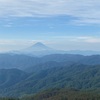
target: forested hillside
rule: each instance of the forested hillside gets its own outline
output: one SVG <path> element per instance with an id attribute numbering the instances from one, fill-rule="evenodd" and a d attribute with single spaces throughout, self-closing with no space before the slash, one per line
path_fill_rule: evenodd
<path id="1" fill-rule="evenodd" d="M 52 88 L 72 88 L 77 89 L 82 91 L 87 90 L 96 91 L 100 91 L 100 61 L 100 55 L 86 56 L 79 55 L 65 54 L 59 54 L 49 55 L 41 57 L 36 57 L 23 55 L 19 55 L 3 54 L 0 57 L 0 66 L 7 66 L 2 69 L 0 69 L 0 96 L 17 97 L 24 96 L 22 95 L 29 94 L 35 94 L 41 91 L 46 90 Z M 8 63 L 8 67 L 7 65 Z"/>
<path id="2" fill-rule="evenodd" d="M 10 86 L 6 88 L 0 89 L 1 97 L 2 95 L 7 96 L 21 96 L 25 94 L 39 93 L 37 92 L 51 88 L 73 88 L 81 90 L 99 90 L 100 88 L 100 66 L 98 65 L 92 65 L 76 64 L 66 65 L 66 64 L 59 66 L 54 63 L 54 67 L 51 67 L 46 69 L 40 70 L 35 73 L 35 72 L 28 73 L 27 72 L 28 76 L 26 75 L 25 79 L 21 79 L 19 82 L 17 79 L 17 83 L 12 86 Z"/>
<path id="3" fill-rule="evenodd" d="M 66 89 L 62 88 L 63 89 L 59 88 L 58 89 L 56 88 L 52 89 L 50 89 L 43 91 L 42 91 L 34 95 L 24 95 L 23 97 L 17 98 L 0 98 L 0 100 L 100 100 L 100 93 L 98 93 L 91 91 L 93 92 L 89 91 L 82 91 L 74 89 L 68 89 L 64 88 Z"/>
<path id="4" fill-rule="evenodd" d="M 22 98 L 21 100 L 100 100 L 100 94 L 98 93 L 87 91 L 81 91 L 73 89 L 53 89 L 49 90 L 43 91 L 35 95 L 27 96 Z"/>
<path id="5" fill-rule="evenodd" d="M 0 54 L 0 69 L 4 68 L 8 69 L 9 68 L 15 68 L 19 69 L 24 70 L 30 67 L 31 67 L 31 68 L 36 66 L 37 65 L 44 63 L 53 61 L 58 62 L 63 62 L 70 63 L 68 62 L 74 63 L 78 63 L 92 65 L 96 65 L 98 64 L 99 66 L 100 62 L 100 55 L 85 56 L 81 55 L 73 54 L 56 54 L 48 55 L 40 57 L 26 55 L 12 54 L 6 53 L 8 54 Z"/>

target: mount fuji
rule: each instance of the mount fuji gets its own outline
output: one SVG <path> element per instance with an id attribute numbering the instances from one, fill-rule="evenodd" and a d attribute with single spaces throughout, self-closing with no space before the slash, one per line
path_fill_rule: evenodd
<path id="1" fill-rule="evenodd" d="M 37 42 L 37 43 L 27 48 L 17 51 L 13 51 L 12 53 L 19 54 L 24 54 L 34 56 L 43 56 L 53 54 L 57 54 L 61 53 L 59 54 L 64 53 L 64 51 L 58 50 L 51 48 L 40 42 Z"/>
<path id="2" fill-rule="evenodd" d="M 53 49 L 47 46 L 40 42 L 37 42 L 37 43 L 28 48 L 24 49 L 24 50 L 29 52 L 30 50 L 30 52 L 35 51 L 42 51 L 53 50 Z"/>
<path id="3" fill-rule="evenodd" d="M 27 48 L 16 51 L 12 51 L 7 53 L 14 54 L 23 54 L 21 55 L 25 54 L 23 55 L 34 56 L 42 56 L 54 54 L 75 54 L 86 55 L 84 56 L 89 55 L 98 55 L 99 54 L 100 56 L 100 51 L 93 51 L 85 50 L 87 51 L 82 50 L 84 51 L 80 50 L 69 50 L 71 51 L 58 50 L 51 48 L 40 42 L 38 42 L 36 43 L 31 46 Z"/>

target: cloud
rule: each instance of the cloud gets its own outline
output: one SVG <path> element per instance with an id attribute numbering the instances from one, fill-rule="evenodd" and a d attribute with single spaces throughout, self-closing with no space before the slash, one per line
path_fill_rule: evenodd
<path id="1" fill-rule="evenodd" d="M 96 44 L 100 44 L 100 37 L 96 37 L 88 36 L 55 36 L 54 39 L 59 41 L 59 40 L 63 41 L 67 41 L 69 44 L 71 42 L 76 43 L 74 42 L 80 43 L 84 43 L 84 44 L 88 43 L 92 44 L 90 43 L 94 44 L 92 43 Z"/>
<path id="2" fill-rule="evenodd" d="M 100 1 L 98 0 L 0 0 L 0 17 L 30 17 L 40 17 L 55 16 L 62 15 L 66 16 L 70 16 L 75 18 L 77 19 L 73 19 L 73 21 L 71 22 L 80 24 L 83 23 L 81 24 L 89 23 L 100 24 Z"/>
<path id="3" fill-rule="evenodd" d="M 100 43 L 100 37 L 85 36 L 57 36 L 52 39 L 52 44 L 51 42 L 50 46 L 56 49 L 67 50 L 87 50 L 100 51 L 100 45 L 99 47 Z"/>

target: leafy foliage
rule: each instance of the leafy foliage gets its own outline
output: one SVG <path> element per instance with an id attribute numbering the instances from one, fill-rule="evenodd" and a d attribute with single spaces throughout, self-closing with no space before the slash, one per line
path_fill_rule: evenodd
<path id="1" fill-rule="evenodd" d="M 93 93 L 89 91 L 80 91 L 73 89 L 52 89 L 45 91 L 43 93 L 43 91 L 35 95 L 27 96 L 22 98 L 21 100 L 100 100 L 100 94 L 93 92 L 95 93 Z"/>
<path id="2" fill-rule="evenodd" d="M 0 98 L 0 100 L 21 100 L 19 99 L 12 98 L 2 97 L 4 98 Z"/>
<path id="3" fill-rule="evenodd" d="M 98 93 L 96 93 L 92 91 L 80 91 L 75 89 L 71 89 L 57 88 L 52 88 L 54 89 L 50 89 L 43 91 L 42 91 L 34 95 L 25 95 L 22 97 L 18 99 L 14 98 L 0 98 L 0 100 L 100 100 L 100 94 Z"/>

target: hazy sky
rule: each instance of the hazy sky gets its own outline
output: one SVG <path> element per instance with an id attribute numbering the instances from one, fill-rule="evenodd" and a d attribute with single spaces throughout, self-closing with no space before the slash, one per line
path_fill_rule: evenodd
<path id="1" fill-rule="evenodd" d="M 0 51 L 7 50 L 15 49 L 19 49 L 27 47 L 35 43 L 36 42 L 42 42 L 53 48 L 67 50 L 100 50 L 100 1 L 98 0 L 0 0 Z"/>

